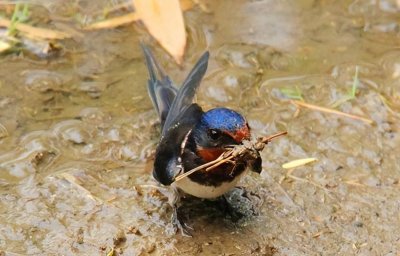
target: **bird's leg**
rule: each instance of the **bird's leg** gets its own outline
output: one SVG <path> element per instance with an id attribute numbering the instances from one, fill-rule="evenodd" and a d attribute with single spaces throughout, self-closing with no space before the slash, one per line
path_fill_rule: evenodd
<path id="1" fill-rule="evenodd" d="M 171 206 L 173 211 L 172 214 L 172 223 L 176 229 L 180 230 L 182 236 L 191 237 L 192 237 L 191 233 L 190 233 L 189 229 L 193 230 L 194 229 L 184 223 L 182 219 L 182 216 L 179 215 L 179 209 L 180 205 L 181 195 L 179 191 L 176 187 L 172 187 L 172 193 L 169 197 L 168 199 L 169 203 Z"/>

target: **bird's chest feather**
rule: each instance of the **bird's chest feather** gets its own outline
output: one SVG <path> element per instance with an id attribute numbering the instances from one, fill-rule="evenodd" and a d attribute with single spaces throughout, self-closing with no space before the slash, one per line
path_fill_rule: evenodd
<path id="1" fill-rule="evenodd" d="M 246 164 L 239 162 L 235 164 L 229 163 L 224 163 L 213 169 L 208 170 L 200 170 L 177 182 L 175 182 L 177 187 L 184 191 L 184 192 L 200 198 L 214 198 L 222 195 L 227 192 L 235 186 L 244 174 L 246 169 Z M 202 157 L 199 156 L 199 150 L 197 154 L 191 151 L 187 151 L 182 156 L 184 172 L 186 172 L 203 164 L 210 161 L 214 160 L 220 156 L 223 152 L 222 150 L 217 151 L 217 150 L 211 153 L 208 149 L 206 154 L 204 150 L 202 155 L 208 154 L 207 161 Z"/>
<path id="2" fill-rule="evenodd" d="M 174 185 L 182 190 L 186 193 L 200 198 L 205 198 L 209 199 L 214 198 L 221 196 L 233 188 L 234 188 L 241 178 L 246 172 L 244 170 L 242 173 L 236 176 L 231 180 L 224 182 L 222 182 L 215 186 L 211 186 L 200 183 L 192 180 L 191 178 L 187 177 L 174 183 Z"/>

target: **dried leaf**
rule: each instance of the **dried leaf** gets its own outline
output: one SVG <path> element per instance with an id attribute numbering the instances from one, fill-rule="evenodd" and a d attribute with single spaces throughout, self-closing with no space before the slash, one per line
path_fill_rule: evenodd
<path id="1" fill-rule="evenodd" d="M 195 4 L 192 0 L 180 0 L 180 6 L 182 11 L 185 11 L 193 8 Z"/>
<path id="2" fill-rule="evenodd" d="M 294 160 L 290 162 L 286 163 L 282 165 L 282 168 L 286 169 L 290 169 L 305 165 L 312 162 L 317 161 L 317 159 L 315 158 L 303 158 L 305 159 L 300 159 Z"/>
<path id="3" fill-rule="evenodd" d="M 90 24 L 83 28 L 83 29 L 87 30 L 91 30 L 106 29 L 113 28 L 131 23 L 140 19 L 136 13 L 129 13 L 124 15 L 107 19 Z M 190 0 L 180 0 L 180 4 L 182 11 L 185 11 L 190 9 L 194 7 L 194 3 Z M 127 8 L 126 4 L 122 4 L 118 7 L 122 7 Z M 117 10 L 119 9 L 114 9 Z"/>
<path id="4" fill-rule="evenodd" d="M 177 63 L 181 64 L 186 44 L 186 34 L 182 12 L 180 5 L 179 0 L 134 0 L 133 2 L 136 12 L 147 28 L 152 36 L 173 56 Z"/>

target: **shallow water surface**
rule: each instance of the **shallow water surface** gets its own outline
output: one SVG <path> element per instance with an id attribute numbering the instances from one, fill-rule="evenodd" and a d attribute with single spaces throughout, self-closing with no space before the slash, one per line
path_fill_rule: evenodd
<path id="1" fill-rule="evenodd" d="M 398 1 L 273 1 L 269 0 L 253 1 L 234 0 L 230 1 L 200 1 L 203 8 L 196 6 L 185 13 L 189 42 L 183 67 L 178 67 L 172 60 L 148 35 L 140 24 L 99 31 L 80 31 L 77 20 L 95 21 L 107 4 L 94 6 L 89 2 L 34 1 L 32 19 L 47 23 L 49 27 L 76 31 L 75 38 L 59 42 L 63 50 L 57 55 L 43 60 L 26 50 L 18 54 L 3 55 L 0 60 L 0 235 L 0 255 L 106 255 L 113 247 L 118 255 L 398 255 L 400 251 L 400 161 L 398 155 L 400 148 L 400 55 L 399 12 Z M 236 189 L 229 194 L 229 201 L 246 217 L 236 220 L 224 215 L 214 202 L 187 198 L 182 209 L 188 224 L 194 228 L 192 239 L 175 234 L 170 222 L 171 210 L 167 203 L 168 189 L 160 188 L 151 175 L 153 153 L 159 136 L 157 118 L 146 92 L 147 74 L 139 44 L 140 39 L 148 42 L 173 80 L 179 84 L 197 59 L 208 48 L 211 54 L 208 72 L 199 90 L 197 100 L 206 109 L 223 106 L 239 110 L 246 116 L 255 136 L 265 136 L 287 129 L 288 136 L 276 140 L 263 151 L 263 171 L 260 175 L 250 174 L 241 182 L 249 198 L 243 196 L 243 190 Z M 373 124 L 311 109 L 296 107 L 284 93 L 287 88 L 300 94 L 305 102 L 368 118 Z M 287 171 L 280 166 L 284 163 L 306 157 L 316 157 L 318 162 Z M 355 97 L 344 101 L 351 90 L 357 68 L 359 81 Z M 252 207 L 259 213 L 255 216 L 251 215 Z"/>

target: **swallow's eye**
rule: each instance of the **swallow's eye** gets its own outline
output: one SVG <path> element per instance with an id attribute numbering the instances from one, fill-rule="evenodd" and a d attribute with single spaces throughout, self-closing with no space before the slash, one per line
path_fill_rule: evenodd
<path id="1" fill-rule="evenodd" d="M 214 129 L 210 129 L 208 133 L 209 133 L 209 137 L 214 140 L 218 140 L 221 136 L 223 134 L 219 131 Z"/>

